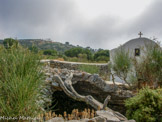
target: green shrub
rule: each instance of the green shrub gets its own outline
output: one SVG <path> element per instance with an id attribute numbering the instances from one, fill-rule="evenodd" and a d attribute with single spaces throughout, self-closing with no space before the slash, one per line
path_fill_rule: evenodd
<path id="1" fill-rule="evenodd" d="M 80 65 L 79 68 L 79 70 L 93 74 L 98 74 L 99 72 L 99 68 L 97 66 L 91 65 Z"/>
<path id="2" fill-rule="evenodd" d="M 140 81 L 145 82 L 150 85 L 154 84 L 155 87 L 162 86 L 162 47 L 161 49 L 160 44 L 156 44 L 158 45 L 146 45 L 145 55 L 142 57 L 140 61 L 134 60 L 134 62 L 132 63 L 134 63 L 137 79 L 140 79 Z"/>
<path id="3" fill-rule="evenodd" d="M 127 80 L 129 71 L 131 70 L 131 65 L 132 67 L 131 62 L 131 58 L 129 56 L 129 52 L 126 52 L 124 49 L 120 48 L 120 49 L 116 51 L 114 57 L 111 58 L 113 58 L 113 62 L 111 66 L 113 70 L 114 71 L 116 76 L 117 76 L 121 79 L 125 81 L 128 85 L 130 85 L 128 81 Z"/>
<path id="4" fill-rule="evenodd" d="M 44 50 L 43 53 L 45 55 L 57 56 L 57 51 L 55 50 Z"/>
<path id="5" fill-rule="evenodd" d="M 20 116 L 27 116 L 34 117 L 41 112 L 40 107 L 41 109 L 42 105 L 39 101 L 41 98 L 41 89 L 43 85 L 43 75 L 41 72 L 41 70 L 39 58 L 35 53 L 31 53 L 29 50 L 21 48 L 22 47 L 16 48 L 11 48 L 9 49 L 1 48 L 0 55 L 0 115 L 3 116 L 17 117 Z"/>
<path id="6" fill-rule="evenodd" d="M 125 104 L 127 109 L 126 115 L 128 118 L 129 119 L 134 119 L 138 122 L 158 122 L 162 121 L 162 89 L 154 90 L 152 90 L 148 88 L 144 88 L 143 90 L 139 90 L 141 91 L 134 97 L 127 100 Z"/>
<path id="7" fill-rule="evenodd" d="M 87 56 L 87 60 L 92 60 L 93 56 L 92 57 L 92 53 L 89 49 L 85 49 L 80 47 L 75 47 L 77 48 L 72 48 L 66 51 L 65 50 L 65 55 L 68 57 L 79 57 L 79 54 L 86 54 Z"/>
<path id="8" fill-rule="evenodd" d="M 78 61 L 81 62 L 88 62 L 87 58 L 87 54 L 78 54 Z"/>
<path id="9" fill-rule="evenodd" d="M 79 59 L 76 57 L 67 57 L 67 61 L 74 62 L 79 62 Z"/>
<path id="10" fill-rule="evenodd" d="M 98 63 L 99 61 L 102 62 L 100 61 L 107 62 L 109 61 L 109 57 L 103 56 L 98 56 L 96 60 Z"/>
<path id="11" fill-rule="evenodd" d="M 109 50 L 102 50 L 102 49 L 98 51 L 94 54 L 94 60 L 98 61 L 101 61 L 102 58 L 102 61 L 108 61 L 109 59 Z M 103 57 L 104 57 L 104 58 L 103 59 Z M 99 60 L 99 59 L 100 59 L 101 60 Z"/>

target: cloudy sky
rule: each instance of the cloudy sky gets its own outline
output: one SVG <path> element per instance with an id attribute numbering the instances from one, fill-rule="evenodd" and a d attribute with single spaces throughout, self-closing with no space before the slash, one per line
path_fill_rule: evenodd
<path id="1" fill-rule="evenodd" d="M 158 41 L 162 41 L 162 0 L 0 0 L 0 39 L 8 37 L 16 38 L 20 39 L 24 38 L 38 38 L 45 39 L 49 38 L 54 41 L 63 42 L 69 41 L 71 44 L 85 46 L 83 47 L 89 46 L 93 48 L 98 48 L 111 49 L 116 47 L 120 45 L 133 38 L 138 38 L 138 32 L 142 31 L 145 37 L 151 38 L 156 37 Z"/>

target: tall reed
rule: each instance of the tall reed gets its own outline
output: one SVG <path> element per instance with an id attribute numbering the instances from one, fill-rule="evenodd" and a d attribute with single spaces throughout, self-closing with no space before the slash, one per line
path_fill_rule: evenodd
<path id="1" fill-rule="evenodd" d="M 0 48 L 0 114 L 1 116 L 12 117 L 24 116 L 29 117 L 34 117 L 38 115 L 41 111 L 41 106 L 43 105 L 39 101 L 41 98 L 41 89 L 43 85 L 43 74 L 41 73 L 40 60 L 39 56 L 33 53 L 28 50 L 21 47 L 13 47 L 9 49 L 6 49 L 3 47 Z"/>

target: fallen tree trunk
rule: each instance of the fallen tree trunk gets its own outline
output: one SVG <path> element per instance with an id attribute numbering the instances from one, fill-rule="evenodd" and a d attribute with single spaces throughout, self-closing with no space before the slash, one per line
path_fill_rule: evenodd
<path id="1" fill-rule="evenodd" d="M 95 99 L 90 95 L 84 96 L 77 93 L 73 87 L 72 84 L 73 73 L 71 71 L 69 75 L 70 76 L 66 76 L 66 79 L 63 81 L 61 77 L 57 74 L 54 74 L 53 79 L 54 81 L 58 83 L 67 96 L 68 96 L 74 99 L 74 100 L 81 101 L 82 101 L 90 105 L 95 109 L 97 110 L 98 109 L 106 110 L 110 112 L 120 120 L 127 120 L 127 118 L 118 112 L 114 111 L 111 109 L 107 107 L 108 102 L 110 99 L 110 95 L 108 95 L 104 102 L 104 104 L 103 104 L 97 100 Z"/>
<path id="2" fill-rule="evenodd" d="M 94 108 L 96 109 L 101 108 L 103 108 L 103 104 L 96 100 L 91 96 L 90 95 L 86 96 L 79 95 L 74 89 L 70 80 L 68 80 L 72 78 L 70 78 L 65 80 L 65 82 L 61 81 L 63 80 L 57 75 L 53 75 L 55 76 L 53 77 L 55 81 L 59 84 L 60 84 L 60 86 L 67 95 L 72 98 L 78 101 L 83 101 L 90 105 Z"/>

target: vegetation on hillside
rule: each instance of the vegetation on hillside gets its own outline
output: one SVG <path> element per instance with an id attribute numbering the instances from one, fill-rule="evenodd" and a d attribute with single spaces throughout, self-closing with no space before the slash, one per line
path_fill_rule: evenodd
<path id="1" fill-rule="evenodd" d="M 65 44 L 57 42 L 54 42 L 50 40 L 34 39 L 21 39 L 17 41 L 17 45 L 18 43 L 19 42 L 23 47 L 27 48 L 33 52 L 38 54 L 43 55 L 43 58 L 52 59 L 58 59 L 75 62 L 89 62 L 93 63 L 94 62 L 103 63 L 107 63 L 109 60 L 109 50 L 105 50 L 101 49 L 95 50 L 89 47 L 84 48 L 80 46 L 76 46 L 72 45 L 68 42 L 65 42 Z M 12 45 L 12 40 L 15 40 L 11 38 L 8 38 L 3 41 L 4 40 L 0 40 L 0 43 L 5 45 L 8 46 L 4 43 L 8 42 L 6 41 L 7 39 L 9 43 L 7 44 Z"/>
<path id="2" fill-rule="evenodd" d="M 76 60 L 76 62 L 78 58 L 78 61 L 87 62 L 108 62 L 109 60 L 109 50 L 98 50 L 97 52 L 93 53 L 87 48 L 86 49 L 78 47 L 77 48 L 73 48 L 69 50 L 66 51 L 65 54 L 67 57 L 71 57 L 72 60 Z"/>
<path id="3" fill-rule="evenodd" d="M 21 45 L 27 48 L 29 48 L 33 46 L 33 45 L 37 47 L 39 50 L 46 50 L 50 49 L 51 50 L 55 50 L 61 53 L 64 53 L 65 51 L 75 47 L 76 46 L 74 46 L 70 44 L 65 44 L 58 42 L 54 42 L 50 40 L 36 39 L 21 39 L 19 40 L 18 40 Z"/>
<path id="4" fill-rule="evenodd" d="M 79 47 L 75 48 L 71 48 L 71 49 L 66 51 L 65 54 L 67 57 L 77 57 L 78 58 L 80 54 L 85 54 L 87 59 L 88 60 L 92 60 L 92 52 L 88 49 L 86 49 Z"/>

